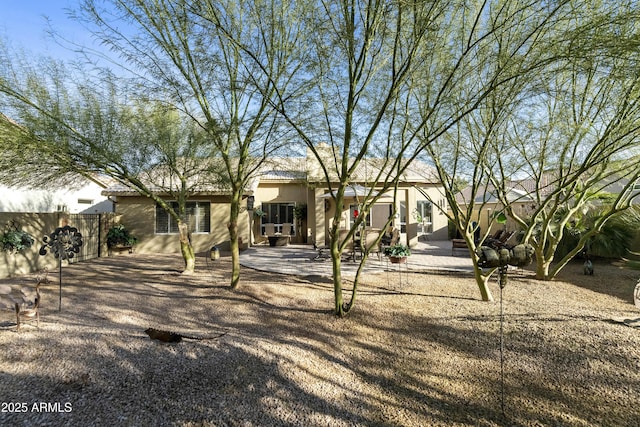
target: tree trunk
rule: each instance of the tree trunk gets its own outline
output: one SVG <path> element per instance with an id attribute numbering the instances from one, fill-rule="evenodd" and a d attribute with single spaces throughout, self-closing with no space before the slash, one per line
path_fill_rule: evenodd
<path id="1" fill-rule="evenodd" d="M 482 270 L 476 265 L 475 266 L 474 271 L 476 282 L 479 288 L 481 295 L 482 301 L 491 302 L 495 301 L 488 286 L 489 280 L 491 276 L 482 274 Z"/>
<path id="2" fill-rule="evenodd" d="M 553 258 L 553 254 L 550 260 L 546 255 L 542 245 L 544 245 L 545 241 L 541 242 L 535 247 L 536 265 L 536 280 L 549 280 L 549 272 Z"/>
<path id="3" fill-rule="evenodd" d="M 185 264 L 185 268 L 182 274 L 193 274 L 195 270 L 195 251 L 192 244 L 191 239 L 191 234 L 189 231 L 187 223 L 179 219 L 178 224 L 181 251 Z"/>
<path id="4" fill-rule="evenodd" d="M 346 316 L 348 309 L 345 309 L 342 288 L 341 265 L 341 253 L 338 248 L 339 244 L 336 238 L 331 240 L 332 267 L 334 290 L 335 314 L 340 317 Z"/>
<path id="5" fill-rule="evenodd" d="M 232 266 L 230 289 L 237 289 L 239 285 L 240 277 L 239 247 L 238 240 L 238 221 L 241 195 L 239 191 L 234 190 L 230 205 L 230 218 L 228 226 L 229 231 Z"/>
<path id="6" fill-rule="evenodd" d="M 475 243 L 473 232 L 466 231 L 463 235 L 463 237 L 467 245 L 474 269 L 474 275 L 481 295 L 482 301 L 490 302 L 495 301 L 488 286 L 488 284 L 491 274 L 485 275 L 482 273 L 482 269 L 479 265 L 479 258 L 476 253 L 477 247 Z"/>

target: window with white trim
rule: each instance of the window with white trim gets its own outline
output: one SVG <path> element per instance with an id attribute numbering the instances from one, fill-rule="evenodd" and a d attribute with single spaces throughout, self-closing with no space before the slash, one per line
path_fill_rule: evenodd
<path id="1" fill-rule="evenodd" d="M 210 233 L 210 202 L 194 201 L 190 201 L 186 203 L 186 220 L 189 225 L 189 230 L 194 233 Z M 178 234 L 178 225 L 176 220 L 170 216 L 168 212 L 160 206 L 156 204 L 155 234 Z M 169 202 L 172 208 L 177 211 L 178 209 L 178 202 Z"/>

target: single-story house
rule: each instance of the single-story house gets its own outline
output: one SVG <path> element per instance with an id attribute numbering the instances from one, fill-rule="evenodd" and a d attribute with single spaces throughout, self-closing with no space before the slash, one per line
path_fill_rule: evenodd
<path id="1" fill-rule="evenodd" d="M 543 198 L 555 191 L 556 187 L 554 170 L 543 173 L 538 182 L 530 178 L 505 182 L 505 187 L 507 192 L 506 197 L 515 212 L 522 218 L 526 218 L 532 214 L 537 207 L 536 198 L 536 193 Z M 512 218 L 508 217 L 506 224 L 501 224 L 494 221 L 496 215 L 504 212 L 504 206 L 498 198 L 496 189 L 491 184 L 478 189 L 473 200 L 474 208 L 471 218 L 479 223 L 483 233 L 490 227 L 489 234 L 493 234 L 497 229 L 505 229 L 509 231 L 516 231 L 519 227 Z M 614 175 L 603 179 L 596 190 L 616 195 L 623 191 L 629 183 L 629 178 L 622 178 Z M 471 187 L 467 187 L 456 195 L 456 201 L 464 210 L 472 201 Z M 637 205 L 640 193 L 640 183 L 635 183 L 631 190 L 631 204 Z M 536 186 L 541 187 L 536 190 Z"/>
<path id="2" fill-rule="evenodd" d="M 485 186 L 478 189 L 473 200 L 474 207 L 471 216 L 471 220 L 478 223 L 480 227 L 480 234 L 485 234 L 488 230 L 488 234 L 492 234 L 498 229 L 503 229 L 509 231 L 516 231 L 518 228 L 514 220 L 509 217 L 506 218 L 506 224 L 495 222 L 496 216 L 505 213 L 505 208 L 501 201 L 497 197 L 495 188 L 492 186 Z M 507 199 L 516 213 L 522 217 L 528 217 L 536 207 L 533 198 L 527 190 L 523 188 L 521 182 L 509 183 L 507 190 Z M 471 203 L 473 197 L 471 187 L 466 187 L 461 192 L 456 195 L 456 202 L 465 210 Z"/>
<path id="3" fill-rule="evenodd" d="M 341 229 L 350 227 L 354 212 L 358 209 L 362 194 L 357 193 L 358 189 L 380 189 L 372 180 L 378 170 L 379 159 L 364 159 L 355 174 L 350 188 L 355 189 L 353 194 L 345 199 L 344 206 L 336 207 L 316 157 L 309 153 L 304 157 L 270 158 L 263 166 L 251 187 L 246 190 L 238 225 L 242 246 L 265 243 L 270 235 L 288 235 L 291 242 L 325 244 L 328 240 L 327 232 L 336 209 L 341 209 Z M 416 160 L 403 175 L 397 197 L 397 214 L 392 225 L 402 231 L 404 240 L 412 246 L 421 236 L 435 240 L 447 239 L 447 219 L 415 187 L 419 187 L 442 206 L 446 203 L 432 167 Z M 136 252 L 178 252 L 177 225 L 153 200 L 121 185 L 104 189 L 103 193 L 115 202 L 115 210 L 121 221 L 138 240 Z M 197 252 L 207 251 L 214 245 L 224 249 L 228 246 L 228 228 L 229 211 L 228 192 L 222 186 L 195 189 L 188 201 L 189 219 L 192 232 L 192 241 Z M 391 192 L 387 192 L 371 209 L 366 226 L 373 228 L 382 228 L 392 211 L 394 201 Z M 160 195 L 171 198 L 158 190 Z M 299 216 L 306 211 L 306 217 Z"/>

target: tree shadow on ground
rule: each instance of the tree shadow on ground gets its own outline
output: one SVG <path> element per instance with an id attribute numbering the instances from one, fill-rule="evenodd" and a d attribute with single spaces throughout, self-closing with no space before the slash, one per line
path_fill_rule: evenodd
<path id="1" fill-rule="evenodd" d="M 61 313 L 44 304 L 42 330 L 31 329 L 19 334 L 6 328 L 0 329 L 0 341 L 5 347 L 0 360 L 3 401 L 70 402 L 74 409 L 69 413 L 0 414 L 0 424 L 86 425 L 88 420 L 97 425 L 295 425 L 306 426 L 345 425 L 387 426 L 398 425 L 624 425 L 619 422 L 640 416 L 640 410 L 626 391 L 640 388 L 639 373 L 633 373 L 639 339 L 607 325 L 606 334 L 593 339 L 594 319 L 578 314 L 513 313 L 506 326 L 506 419 L 500 408 L 499 321 L 498 306 L 463 297 L 465 289 L 450 297 L 448 288 L 408 287 L 394 296 L 381 286 L 367 286 L 359 308 L 344 320 L 331 316 L 332 285 L 244 270 L 242 288 L 234 293 L 221 285 L 207 286 L 227 274 L 222 269 L 191 277 L 164 273 L 171 264 L 165 256 L 142 262 L 146 269 L 138 271 L 134 260 L 76 264 L 69 271 Z M 142 331 L 150 326 L 203 335 L 224 331 L 228 333 L 219 339 L 166 344 L 150 341 Z M 424 313 L 402 312 L 403 305 L 424 306 Z M 561 328 L 574 339 L 556 339 L 552 332 Z M 528 293 L 531 288 L 515 282 L 512 292 Z M 519 296 L 514 294 L 509 307 L 513 309 Z M 51 302 L 51 288 L 43 298 Z"/>

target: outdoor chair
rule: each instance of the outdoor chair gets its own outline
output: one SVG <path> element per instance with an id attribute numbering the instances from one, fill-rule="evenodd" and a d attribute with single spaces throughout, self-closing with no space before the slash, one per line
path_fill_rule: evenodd
<path id="1" fill-rule="evenodd" d="M 283 223 L 282 226 L 282 235 L 291 235 L 292 229 L 293 224 L 289 223 Z"/>
<path id="2" fill-rule="evenodd" d="M 265 235 L 267 236 L 271 236 L 275 235 L 275 224 L 271 223 L 267 223 L 266 225 L 265 223 Z"/>
<path id="3" fill-rule="evenodd" d="M 485 240 L 484 245 L 490 247 L 494 249 L 506 248 L 510 248 L 510 245 L 508 245 L 508 241 L 515 235 L 516 231 L 509 231 L 503 230 L 500 235 L 497 239 L 493 238 L 489 238 Z"/>
<path id="4" fill-rule="evenodd" d="M 363 248 L 366 254 L 368 255 L 373 253 L 377 254 L 379 260 L 381 260 L 381 252 L 382 254 L 381 244 L 378 240 L 381 234 L 381 230 L 372 230 L 365 230 L 363 241 Z"/>
<path id="5" fill-rule="evenodd" d="M 356 247 L 360 245 L 356 245 L 356 236 L 347 239 L 346 244 L 342 252 L 347 254 L 347 258 L 351 258 L 354 262 L 356 258 Z M 341 229 L 338 236 L 340 244 L 344 242 L 350 230 L 346 229 Z"/>
<path id="6" fill-rule="evenodd" d="M 380 251 L 384 254 L 385 247 L 389 247 L 394 246 L 398 244 L 400 240 L 400 232 L 397 228 L 393 228 L 390 233 L 390 237 L 389 237 L 385 234 L 381 240 L 381 242 Z"/>

